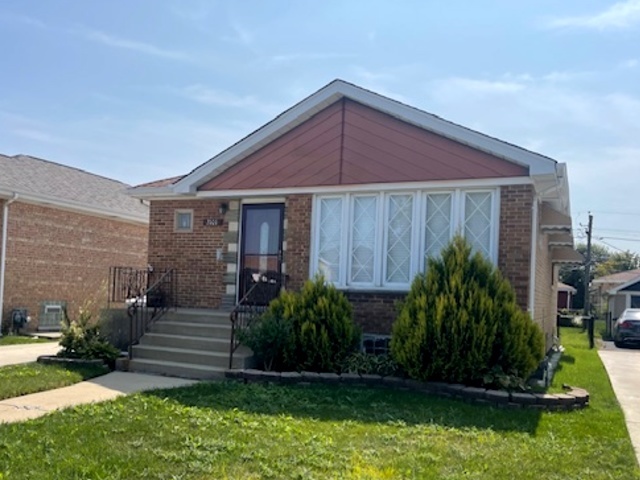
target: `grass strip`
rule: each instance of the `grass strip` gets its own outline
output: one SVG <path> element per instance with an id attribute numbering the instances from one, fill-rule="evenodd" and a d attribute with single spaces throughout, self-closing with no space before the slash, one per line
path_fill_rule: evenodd
<path id="1" fill-rule="evenodd" d="M 46 365 L 35 363 L 22 364 L 0 367 L 0 400 L 67 386 L 107 373 L 108 369 L 104 366 L 88 365 Z"/>
<path id="2" fill-rule="evenodd" d="M 521 409 L 501 409 L 405 391 L 315 385 L 291 386 L 226 383 L 202 383 L 192 387 L 143 393 L 100 404 L 81 406 L 21 424 L 0 425 L 0 476 L 3 480 L 28 478 L 33 480 L 79 478 L 121 479 L 138 478 L 223 479 L 227 478 L 384 479 L 426 478 L 451 479 L 636 479 L 640 476 L 622 415 L 596 351 L 587 349 L 586 336 L 578 331 L 562 332 L 566 351 L 555 381 L 588 388 L 591 394 L 591 407 L 575 412 L 545 412 Z"/>
<path id="3" fill-rule="evenodd" d="M 3 346 L 39 343 L 47 343 L 56 342 L 59 340 L 53 340 L 44 338 L 40 338 L 27 336 L 17 336 L 14 335 L 10 336 L 4 336 L 0 337 L 0 347 Z"/>

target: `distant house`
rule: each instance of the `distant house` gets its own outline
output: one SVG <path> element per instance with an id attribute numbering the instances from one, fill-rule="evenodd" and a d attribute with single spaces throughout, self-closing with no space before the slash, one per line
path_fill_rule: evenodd
<path id="1" fill-rule="evenodd" d="M 338 79 L 329 84 L 186 175 L 133 188 L 130 194 L 150 202 L 150 237 L 149 264 L 159 271 L 174 269 L 177 274 L 178 304 L 185 308 L 231 309 L 242 299 L 253 279 L 286 274 L 286 288 L 299 289 L 305 280 L 319 272 L 346 294 L 365 333 L 389 334 L 396 312 L 396 302 L 405 296 L 415 275 L 424 270 L 427 256 L 437 255 L 457 231 L 463 234 L 475 248 L 497 266 L 514 287 L 518 303 L 544 329 L 547 347 L 552 345 L 556 326 L 558 265 L 584 261 L 573 248 L 568 179 L 565 165 L 545 156 L 483 134 Z"/>
<path id="2" fill-rule="evenodd" d="M 0 240 L 0 314 L 5 332 L 11 325 L 11 314 L 14 309 L 26 309 L 31 320 L 28 329 L 59 329 L 60 311 L 65 307 L 74 313 L 87 301 L 101 302 L 105 300 L 110 265 L 145 266 L 147 260 L 148 206 L 126 194 L 128 185 L 74 168 L 24 155 L 8 156 L 0 155 L 0 224 L 3 228 Z"/>
<path id="3" fill-rule="evenodd" d="M 557 287 L 557 309 L 571 309 L 573 296 L 578 292 L 573 286 L 558 282 Z"/>
<path id="4" fill-rule="evenodd" d="M 622 312 L 625 308 L 640 308 L 640 269 L 635 269 L 605 276 L 593 279 L 591 283 L 590 291 L 595 305 L 600 305 L 603 310 L 606 307 L 611 319 L 616 319 Z"/>

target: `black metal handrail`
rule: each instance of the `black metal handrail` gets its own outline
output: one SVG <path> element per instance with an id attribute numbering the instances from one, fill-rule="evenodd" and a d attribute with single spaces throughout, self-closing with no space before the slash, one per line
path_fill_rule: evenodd
<path id="1" fill-rule="evenodd" d="M 278 296 L 280 292 L 285 286 L 287 276 L 277 272 L 256 273 L 244 272 L 243 278 L 252 280 L 244 283 L 248 288 L 245 293 L 230 314 L 231 330 L 229 361 L 229 369 L 233 368 L 233 355 L 241 343 L 239 338 L 241 332 L 249 328 L 255 320 L 261 316 L 267 309 L 270 302 Z"/>
<path id="2" fill-rule="evenodd" d="M 138 343 L 140 339 L 148 330 L 151 325 L 169 310 L 177 307 L 176 273 L 174 269 L 170 269 L 164 273 L 138 296 L 132 299 L 126 301 L 128 305 L 127 312 L 130 320 L 129 343 L 129 358 L 132 358 L 132 346 Z M 153 280 L 154 272 L 149 272 L 148 277 L 148 281 Z"/>

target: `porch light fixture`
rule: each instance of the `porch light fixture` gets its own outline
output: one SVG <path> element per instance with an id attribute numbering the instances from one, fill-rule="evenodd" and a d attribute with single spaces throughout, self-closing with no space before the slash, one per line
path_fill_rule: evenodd
<path id="1" fill-rule="evenodd" d="M 221 215 L 225 215 L 228 210 L 228 204 L 226 203 L 221 203 L 219 206 L 218 210 Z"/>

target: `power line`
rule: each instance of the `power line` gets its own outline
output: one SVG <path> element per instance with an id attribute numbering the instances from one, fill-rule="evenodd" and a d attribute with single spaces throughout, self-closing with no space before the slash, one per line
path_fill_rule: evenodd
<path id="1" fill-rule="evenodd" d="M 599 212 L 594 212 L 592 213 L 597 213 L 605 215 L 617 215 L 636 216 L 640 216 L 640 212 L 636 213 L 632 212 L 615 212 L 597 211 Z"/>

